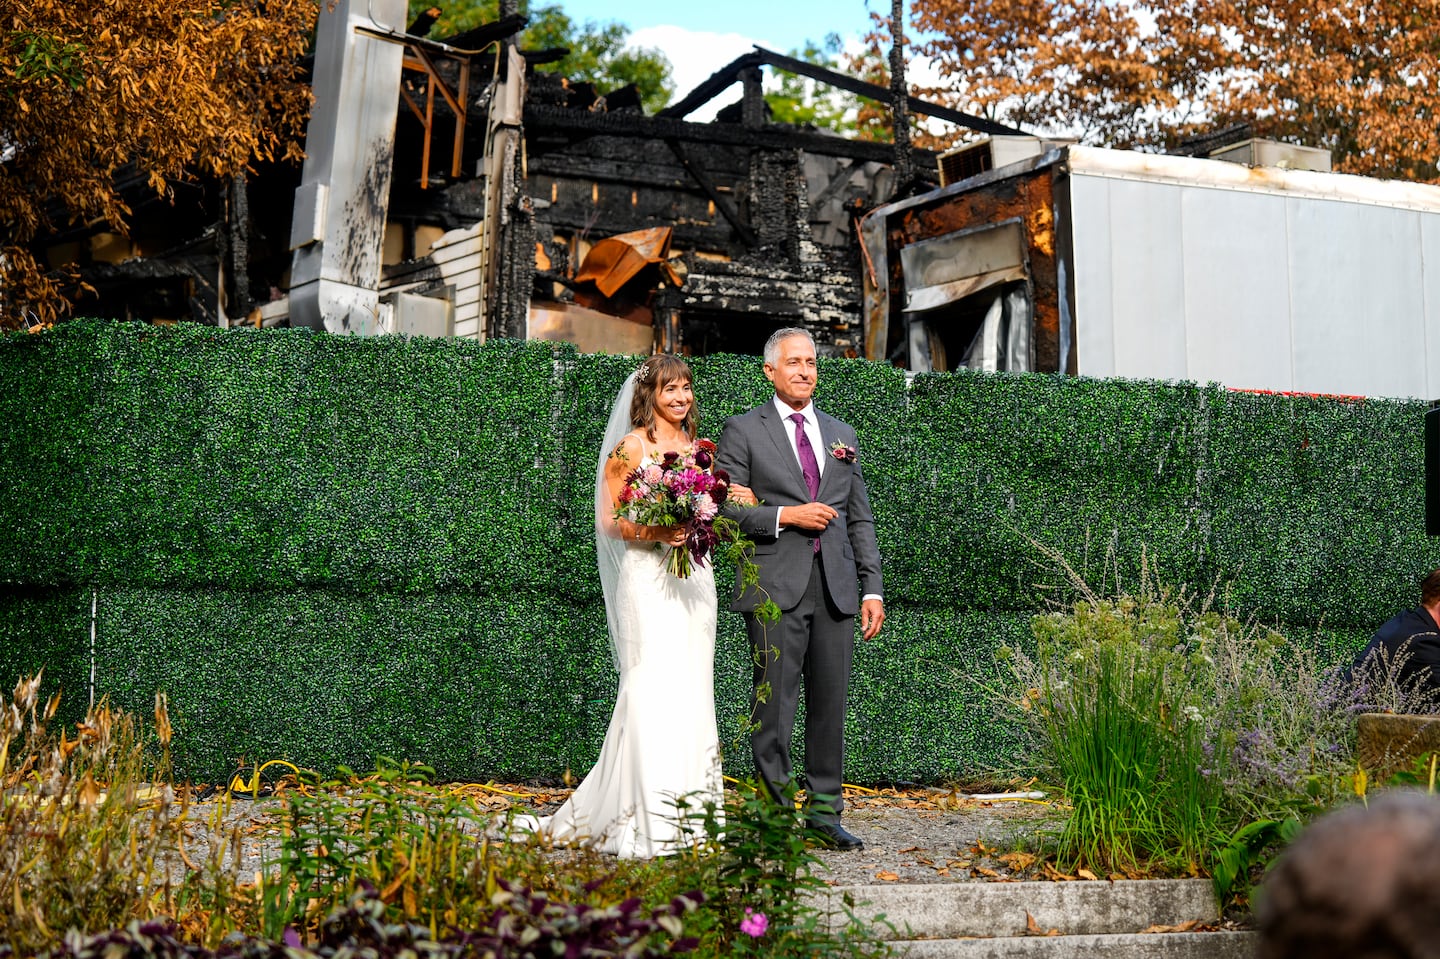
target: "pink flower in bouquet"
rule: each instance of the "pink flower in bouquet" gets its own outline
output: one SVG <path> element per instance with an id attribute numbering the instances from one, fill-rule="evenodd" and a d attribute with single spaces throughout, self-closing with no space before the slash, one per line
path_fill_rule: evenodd
<path id="1" fill-rule="evenodd" d="M 669 570 L 681 579 L 688 576 L 693 564 L 702 566 L 720 543 L 734 541 L 738 535 L 738 524 L 722 516 L 719 509 L 728 497 L 729 481 L 723 471 L 711 472 L 716 446 L 708 440 L 698 440 L 691 449 L 666 452 L 658 458 L 648 456 L 628 474 L 618 496 L 616 515 L 643 525 L 685 527 L 685 546 L 672 547 L 668 565 Z"/>
<path id="2" fill-rule="evenodd" d="M 763 913 L 758 913 L 747 907 L 745 911 L 745 915 L 740 924 L 740 931 L 753 938 L 758 938 L 764 935 L 768 928 L 768 917 Z"/>

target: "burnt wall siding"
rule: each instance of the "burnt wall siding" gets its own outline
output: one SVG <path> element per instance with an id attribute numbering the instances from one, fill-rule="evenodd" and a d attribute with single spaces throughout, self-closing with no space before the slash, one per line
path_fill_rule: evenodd
<path id="1" fill-rule="evenodd" d="M 911 243 L 990 223 L 1018 218 L 1024 225 L 1027 247 L 1027 265 L 1032 285 L 1035 315 L 1033 331 L 1034 368 L 1038 371 L 1065 371 L 1064 359 L 1060 355 L 1060 323 L 1054 199 L 1054 178 L 1057 167 L 1047 165 L 1024 174 L 1008 177 L 959 193 L 947 193 L 926 204 L 911 207 L 889 220 L 890 313 L 893 323 L 904 311 L 906 293 L 898 250 Z"/>

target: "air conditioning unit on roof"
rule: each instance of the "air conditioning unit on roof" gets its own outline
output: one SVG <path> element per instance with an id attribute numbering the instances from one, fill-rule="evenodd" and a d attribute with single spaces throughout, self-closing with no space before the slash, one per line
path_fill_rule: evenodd
<path id="1" fill-rule="evenodd" d="M 983 138 L 942 153 L 937 160 L 941 187 L 990 170 L 1006 166 L 1076 142 L 1074 138 L 1048 138 L 1025 135 L 997 136 Z"/>
<path id="2" fill-rule="evenodd" d="M 1268 139 L 1252 138 L 1211 151 L 1208 158 L 1257 167 L 1276 167 L 1284 169 L 1307 170 L 1321 172 L 1331 172 L 1331 153 L 1326 149 L 1296 145 Z"/>

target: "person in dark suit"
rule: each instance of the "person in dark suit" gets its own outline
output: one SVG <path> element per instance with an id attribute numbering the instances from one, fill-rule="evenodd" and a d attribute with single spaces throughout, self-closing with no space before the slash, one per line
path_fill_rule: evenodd
<path id="1" fill-rule="evenodd" d="M 740 583 L 730 609 L 744 613 L 755 662 L 752 749 L 756 769 L 769 794 L 779 802 L 792 782 L 791 738 L 803 679 L 806 706 L 805 773 L 807 819 L 830 847 L 859 850 L 864 843 L 841 826 L 845 712 L 857 612 L 863 637 L 874 638 L 885 619 L 880 556 L 855 433 L 850 426 L 817 410 L 811 401 L 818 377 L 813 337 L 804 329 L 784 328 L 773 334 L 765 346 L 763 371 L 775 388 L 774 398 L 726 422 L 719 443 L 716 465 L 735 482 L 751 488 L 761 505 L 732 512 L 754 544 L 761 588 L 745 590 Z M 778 623 L 764 624 L 754 612 L 768 597 L 782 610 Z M 768 683 L 770 696 L 760 694 Z"/>
<path id="2" fill-rule="evenodd" d="M 1428 574 L 1421 583 L 1420 607 L 1402 611 L 1385 623 L 1356 658 L 1351 670 L 1352 677 L 1367 673 L 1393 679 L 1400 692 L 1433 708 L 1440 703 L 1440 568 Z"/>

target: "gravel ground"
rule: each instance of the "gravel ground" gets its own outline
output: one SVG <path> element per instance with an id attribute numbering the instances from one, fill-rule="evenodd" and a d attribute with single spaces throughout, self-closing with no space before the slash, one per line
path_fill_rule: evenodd
<path id="1" fill-rule="evenodd" d="M 996 880 L 1017 877 L 1031 868 L 1030 856 L 1016 851 L 1019 837 L 1057 822 L 1060 814 L 1047 801 L 977 801 L 923 788 L 879 793 L 860 791 L 848 794 L 844 825 L 866 843 L 863 850 L 847 852 L 816 848 L 815 853 L 822 864 L 819 876 L 832 885 Z M 239 832 L 238 861 L 234 849 L 227 850 L 226 865 L 247 879 L 255 874 L 266 851 L 271 857 L 280 828 L 281 800 L 270 797 L 257 800 L 231 799 L 228 809 L 212 800 L 191 805 L 188 825 L 187 857 L 197 866 L 210 856 L 213 843 Z M 502 812 L 518 792 L 527 811 L 551 812 L 568 795 L 568 791 L 518 787 L 468 786 L 459 788 L 483 804 Z"/>
<path id="2" fill-rule="evenodd" d="M 894 882 L 921 883 L 1006 879 L 1028 870 L 1034 858 L 1016 851 L 1017 839 L 1056 822 L 1059 815 L 1053 806 L 1043 802 L 1011 800 L 988 802 L 941 797 L 935 799 L 880 796 L 874 799 L 848 798 L 844 826 L 866 844 L 863 850 L 849 852 L 821 849 L 816 851 L 825 868 L 821 875 L 830 884 L 841 885 Z"/>

